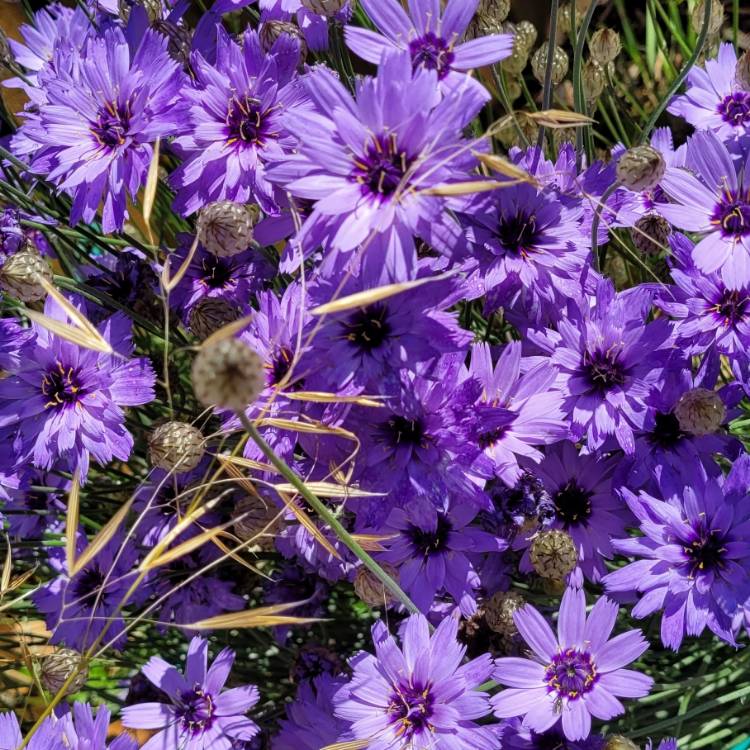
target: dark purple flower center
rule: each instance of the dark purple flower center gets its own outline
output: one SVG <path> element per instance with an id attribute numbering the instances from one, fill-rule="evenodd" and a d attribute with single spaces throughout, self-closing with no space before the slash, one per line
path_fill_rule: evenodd
<path id="1" fill-rule="evenodd" d="M 505 434 L 507 430 L 507 426 L 503 426 L 498 428 L 480 433 L 477 438 L 477 442 L 480 449 L 485 450 L 496 444 Z"/>
<path id="2" fill-rule="evenodd" d="M 229 102 L 226 120 L 229 144 L 240 142 L 259 146 L 263 145 L 266 139 L 277 137 L 269 128 L 268 111 L 263 111 L 261 101 L 247 94 L 241 97 L 235 96 Z"/>
<path id="3" fill-rule="evenodd" d="M 77 606 L 82 606 L 93 607 L 97 599 L 103 604 L 106 594 L 104 587 L 106 578 L 105 573 L 96 566 L 83 570 L 73 581 L 71 587 L 72 598 Z"/>
<path id="4" fill-rule="evenodd" d="M 412 419 L 399 415 L 394 415 L 382 425 L 379 431 L 389 445 L 395 448 L 402 445 L 416 447 L 421 445 L 426 437 L 423 424 L 420 419 Z"/>
<path id="5" fill-rule="evenodd" d="M 197 683 L 193 689 L 182 694 L 179 705 L 176 712 L 180 722 L 182 730 L 194 736 L 200 735 L 210 728 L 214 719 L 215 709 L 213 697 Z"/>
<path id="6" fill-rule="evenodd" d="M 406 740 L 414 734 L 418 734 L 431 729 L 429 720 L 433 712 L 433 701 L 429 684 L 425 687 L 418 685 L 397 685 L 391 697 L 388 710 L 391 723 L 399 725 L 396 731 L 398 736 Z"/>
<path id="7" fill-rule="evenodd" d="M 414 70 L 422 67 L 437 71 L 439 79 L 445 78 L 449 72 L 455 57 L 450 45 L 446 39 L 439 37 L 432 32 L 427 32 L 426 34 L 411 41 L 409 47 Z"/>
<path id="8" fill-rule="evenodd" d="M 553 498 L 557 517 L 567 527 L 579 525 L 586 522 L 591 517 L 592 507 L 591 500 L 593 493 L 580 487 L 576 479 L 571 479 L 556 492 Z"/>
<path id="9" fill-rule="evenodd" d="M 750 205 L 746 199 L 731 191 L 727 191 L 724 195 L 722 201 L 715 207 L 712 218 L 712 224 L 719 227 L 723 236 L 732 238 L 743 237 L 750 234 Z"/>
<path id="10" fill-rule="evenodd" d="M 727 550 L 723 532 L 719 530 L 711 530 L 705 526 L 705 522 L 701 522 L 694 529 L 694 536 L 691 542 L 683 546 L 683 552 L 687 556 L 690 569 L 689 577 L 694 578 L 703 573 L 716 571 L 724 568 Z"/>
<path id="11" fill-rule="evenodd" d="M 750 298 L 745 290 L 724 290 L 720 300 L 711 308 L 722 320 L 724 326 L 733 326 L 740 322 L 747 314 Z"/>
<path id="12" fill-rule="evenodd" d="M 584 371 L 589 381 L 590 386 L 601 393 L 606 392 L 617 386 L 622 386 L 625 382 L 627 373 L 623 364 L 619 359 L 619 350 L 613 347 L 605 351 L 597 351 L 592 353 L 585 351 L 583 357 L 583 363 Z"/>
<path id="13" fill-rule="evenodd" d="M 663 448 L 671 448 L 684 438 L 686 434 L 681 428 L 678 420 L 673 412 L 657 412 L 655 416 L 654 427 L 650 434 L 650 441 Z"/>
<path id="14" fill-rule="evenodd" d="M 111 102 L 104 105 L 99 111 L 96 119 L 90 129 L 99 145 L 108 149 L 113 149 L 124 144 L 126 140 L 130 124 L 128 107 Z"/>
<path id="15" fill-rule="evenodd" d="M 718 112 L 721 116 L 723 120 L 732 126 L 737 127 L 743 126 L 750 122 L 750 92 L 742 91 L 737 91 L 726 96 L 718 105 Z"/>
<path id="16" fill-rule="evenodd" d="M 369 353 L 381 347 L 391 333 L 391 328 L 388 321 L 388 308 L 383 304 L 375 304 L 355 311 L 341 323 L 346 338 L 358 349 L 364 352 Z"/>
<path id="17" fill-rule="evenodd" d="M 80 382 L 78 370 L 72 367 L 67 367 L 58 360 L 56 368 L 49 371 L 42 377 L 41 390 L 46 399 L 45 408 L 57 408 L 76 404 L 84 394 Z"/>
<path id="18" fill-rule="evenodd" d="M 569 648 L 554 655 L 545 672 L 545 681 L 548 687 L 548 692 L 555 692 L 558 698 L 575 699 L 591 691 L 598 677 L 594 662 L 590 654 L 573 648 Z"/>
<path id="19" fill-rule="evenodd" d="M 498 240 L 506 251 L 524 257 L 533 251 L 538 242 L 537 222 L 534 214 L 529 215 L 521 213 L 502 218 L 497 229 Z"/>
<path id="20" fill-rule="evenodd" d="M 367 146 L 365 154 L 355 160 L 355 169 L 352 175 L 353 179 L 360 184 L 363 195 L 377 195 L 385 197 L 391 197 L 400 186 L 409 168 L 410 160 L 405 151 L 400 148 L 395 134 L 375 136 Z"/>
<path id="21" fill-rule="evenodd" d="M 421 527 L 411 524 L 405 532 L 414 548 L 426 558 L 434 554 L 445 552 L 448 548 L 447 544 L 448 538 L 452 530 L 452 526 L 448 518 L 443 514 L 438 514 L 435 529 L 422 529 Z"/>
<path id="22" fill-rule="evenodd" d="M 216 256 L 208 255 L 202 260 L 202 273 L 201 280 L 205 286 L 211 289 L 224 289 L 231 286 L 235 283 L 234 276 L 236 269 L 232 263 Z"/>
<path id="23" fill-rule="evenodd" d="M 293 354 L 289 348 L 285 347 L 280 347 L 274 352 L 270 361 L 267 365 L 268 372 L 267 381 L 270 386 L 278 385 L 287 375 L 291 368 L 293 361 Z"/>

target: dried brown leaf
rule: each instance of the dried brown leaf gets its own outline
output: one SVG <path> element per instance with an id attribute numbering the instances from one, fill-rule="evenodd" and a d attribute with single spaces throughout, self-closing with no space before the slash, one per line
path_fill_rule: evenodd
<path id="1" fill-rule="evenodd" d="M 75 567 L 76 557 L 76 543 L 80 514 L 80 490 L 79 473 L 77 469 L 73 476 L 70 490 L 68 496 L 68 504 L 66 514 L 66 559 L 68 571 L 72 571 Z"/>
<path id="2" fill-rule="evenodd" d="M 151 225 L 151 216 L 155 200 L 158 183 L 159 170 L 160 144 L 160 137 L 157 138 L 153 146 L 153 152 L 148 171 L 143 200 L 143 216 L 147 231 L 149 241 L 152 245 L 156 244 Z"/>
<path id="3" fill-rule="evenodd" d="M 595 121 L 591 117 L 571 111 L 555 109 L 549 109 L 536 112 L 525 113 L 530 119 L 539 125 L 552 129 L 574 127 L 582 127 L 593 123 Z"/>
<path id="4" fill-rule="evenodd" d="M 310 312 L 314 315 L 323 315 L 340 312 L 357 308 L 362 308 L 408 290 L 413 289 L 441 277 L 431 277 L 412 281 L 390 284 L 359 292 L 336 299 L 315 308 Z"/>
<path id="5" fill-rule="evenodd" d="M 102 550 L 115 534 L 126 517 L 132 504 L 132 498 L 126 502 L 98 532 L 81 554 L 77 559 L 70 573 L 71 577 L 79 572 Z"/>

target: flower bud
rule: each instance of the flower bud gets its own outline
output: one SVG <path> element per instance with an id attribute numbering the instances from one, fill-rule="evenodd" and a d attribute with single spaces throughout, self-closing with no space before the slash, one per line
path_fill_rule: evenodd
<path id="1" fill-rule="evenodd" d="M 202 245 L 210 252 L 219 257 L 230 257 L 247 250 L 253 239 L 253 230 L 260 214 L 258 206 L 241 204 L 230 201 L 220 201 L 206 205 L 200 212 L 196 224 L 198 238 Z"/>
<path id="2" fill-rule="evenodd" d="M 726 408 L 719 394 L 715 391 L 698 387 L 684 393 L 676 405 L 674 412 L 682 430 L 693 435 L 702 436 L 712 434 L 719 430 L 726 417 Z"/>
<path id="3" fill-rule="evenodd" d="M 228 338 L 201 348 L 196 356 L 192 366 L 192 383 L 195 394 L 199 401 L 206 406 L 214 405 L 233 410 L 242 410 L 257 399 L 265 385 L 265 376 L 262 358 L 254 350 L 238 339 Z"/>
<path id="4" fill-rule="evenodd" d="M 516 42 L 519 46 L 519 49 L 525 50 L 528 55 L 536 42 L 538 35 L 537 28 L 529 21 L 523 20 L 515 24 L 514 30 Z"/>
<path id="5" fill-rule="evenodd" d="M 513 50 L 508 57 L 501 61 L 500 65 L 505 72 L 511 76 L 519 76 L 525 69 L 528 63 L 529 57 L 529 52 L 523 47 L 519 45 L 518 40 L 515 40 Z"/>
<path id="6" fill-rule="evenodd" d="M 718 35 L 724 23 L 724 9 L 722 0 L 711 0 L 711 7 L 709 16 L 708 31 L 709 37 Z M 707 0 L 699 0 L 694 7 L 691 16 L 691 24 L 694 31 L 698 34 L 702 30 L 705 14 Z"/>
<path id="7" fill-rule="evenodd" d="M 8 38 L 4 31 L 0 28 L 0 67 L 5 67 L 10 66 L 14 59 L 10 47 Z"/>
<path id="8" fill-rule="evenodd" d="M 575 568 L 577 563 L 577 553 L 575 545 L 570 535 L 563 531 L 554 529 L 541 532 L 534 537 L 530 550 L 530 561 L 535 571 L 540 577 L 560 581 Z"/>
<path id="9" fill-rule="evenodd" d="M 503 24 L 506 20 L 510 11 L 510 0 L 480 0 L 473 19 L 468 31 L 467 35 L 475 38 L 490 34 L 502 33 L 503 28 Z"/>
<path id="10" fill-rule="evenodd" d="M 633 243 L 637 250 L 646 255 L 656 255 L 664 249 L 672 232 L 672 228 L 669 222 L 658 214 L 647 214 L 637 220 L 630 232 Z"/>
<path id="11" fill-rule="evenodd" d="M 564 80 L 569 68 L 569 61 L 566 53 L 560 46 L 555 46 L 553 53 L 552 73 L 551 78 L 553 85 L 557 85 Z M 544 83 L 546 74 L 548 45 L 545 43 L 540 46 L 533 55 L 531 60 L 532 72 L 539 83 Z"/>
<path id="12" fill-rule="evenodd" d="M 522 94 L 522 89 L 520 84 L 516 80 L 513 79 L 506 81 L 506 88 L 509 99 L 511 103 L 516 101 Z"/>
<path id="13" fill-rule="evenodd" d="M 484 603 L 483 608 L 487 626 L 494 632 L 507 637 L 512 637 L 518 632 L 513 618 L 514 612 L 524 606 L 526 602 L 522 595 L 512 591 L 504 592 L 498 591 L 488 600 Z"/>
<path id="14" fill-rule="evenodd" d="M 301 5 L 311 12 L 329 17 L 333 17 L 343 9 L 346 4 L 347 0 L 301 0 Z"/>
<path id="15" fill-rule="evenodd" d="M 606 83 L 606 74 L 605 69 L 600 63 L 593 59 L 590 59 L 583 65 L 581 81 L 585 98 L 588 102 L 594 102 L 599 98 L 604 90 Z"/>
<path id="16" fill-rule="evenodd" d="M 170 56 L 184 67 L 188 66 L 190 59 L 190 55 L 192 44 L 192 35 L 190 31 L 186 26 L 176 24 L 166 20 L 157 19 L 153 23 L 153 28 L 168 39 L 167 50 Z"/>
<path id="17" fill-rule="evenodd" d="M 281 532 L 283 525 L 283 519 L 280 510 L 270 502 L 259 496 L 246 496 L 237 504 L 232 515 L 234 522 L 233 529 L 236 536 L 243 542 L 252 542 L 252 548 L 257 548 L 264 551 L 273 551 L 275 547 L 275 537 Z"/>
<path id="18" fill-rule="evenodd" d="M 294 23 L 286 21 L 271 20 L 267 20 L 260 26 L 259 37 L 264 51 L 269 52 L 275 43 L 281 36 L 285 34 L 297 40 L 299 47 L 299 63 L 301 64 L 306 59 L 308 52 L 308 47 L 304 35 L 298 26 Z"/>
<path id="19" fill-rule="evenodd" d="M 241 317 L 241 310 L 223 298 L 217 298 L 205 297 L 192 308 L 189 315 L 189 327 L 192 333 L 201 341 L 205 339 L 224 326 L 237 320 Z"/>
<path id="20" fill-rule="evenodd" d="M 594 32 L 589 41 L 589 47 L 591 58 L 603 66 L 615 60 L 620 53 L 622 48 L 620 37 L 617 31 L 606 27 L 603 27 Z"/>
<path id="21" fill-rule="evenodd" d="M 597 5 L 599 2 L 599 0 L 575 0 L 576 11 L 577 15 L 583 16 L 589 9 L 591 5 Z"/>
<path id="22" fill-rule="evenodd" d="M 611 735 L 606 738 L 606 742 L 602 750 L 639 750 L 638 745 L 628 738 L 621 735 Z"/>
<path id="23" fill-rule="evenodd" d="M 556 152 L 559 152 L 562 146 L 566 144 L 576 144 L 576 130 L 573 128 L 555 128 L 552 132 L 552 138 L 554 146 Z"/>
<path id="24" fill-rule="evenodd" d="M 624 152 L 618 161 L 616 169 L 617 180 L 625 187 L 634 192 L 641 192 L 655 187 L 663 177 L 666 169 L 666 164 L 660 152 L 651 146 L 647 145 L 639 145 L 631 148 Z"/>
<path id="25" fill-rule="evenodd" d="M 149 455 L 152 465 L 167 471 L 173 470 L 177 473 L 182 473 L 190 471 L 198 465 L 204 454 L 204 440 L 201 432 L 193 426 L 187 423 L 176 421 L 171 421 L 158 426 L 152 433 L 149 439 Z"/>
<path id="26" fill-rule="evenodd" d="M 39 678 L 43 687 L 51 693 L 56 693 L 60 691 L 68 678 L 79 669 L 82 659 L 81 654 L 73 649 L 65 648 L 59 648 L 54 652 L 44 657 L 41 661 Z M 66 696 L 77 692 L 83 688 L 88 678 L 88 669 L 84 667 L 79 671 L 65 692 Z"/>
<path id="27" fill-rule="evenodd" d="M 570 35 L 572 30 L 573 15 L 572 10 L 572 6 L 568 3 L 567 3 L 559 7 L 557 27 L 559 32 L 566 35 Z M 583 18 L 580 14 L 576 14 L 575 21 L 577 29 L 582 22 Z"/>
<path id="28" fill-rule="evenodd" d="M 394 598 L 381 581 L 370 571 L 364 566 L 360 566 L 356 572 L 354 582 L 354 590 L 360 600 L 372 607 L 383 606 L 387 606 L 394 602 Z M 398 572 L 396 568 L 386 563 L 380 563 L 383 570 L 394 580 L 398 581 Z"/>
<path id="29" fill-rule="evenodd" d="M 44 299 L 47 293 L 39 280 L 41 276 L 51 283 L 53 277 L 51 268 L 45 259 L 31 243 L 7 258 L 0 269 L 0 287 L 9 294 L 24 302 L 32 302 Z"/>
<path id="30" fill-rule="evenodd" d="M 162 5 L 161 0 L 118 0 L 118 14 L 124 23 L 128 22 L 133 7 L 139 5 L 145 9 L 150 23 L 153 23 L 162 17 Z"/>
<path id="31" fill-rule="evenodd" d="M 747 91 L 750 91 L 750 50 L 747 50 L 742 54 L 738 60 L 735 73 L 735 81 L 736 85 Z"/>

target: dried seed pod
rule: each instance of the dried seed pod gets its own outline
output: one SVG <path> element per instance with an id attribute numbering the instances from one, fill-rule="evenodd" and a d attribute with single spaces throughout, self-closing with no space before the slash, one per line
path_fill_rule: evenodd
<path id="1" fill-rule="evenodd" d="M 306 58 L 308 53 L 308 47 L 304 35 L 298 26 L 294 23 L 286 21 L 268 20 L 260 25 L 259 36 L 264 51 L 269 52 L 277 40 L 283 35 L 287 35 L 296 40 L 299 46 L 299 64 L 302 64 Z"/>
<path id="2" fill-rule="evenodd" d="M 195 394 L 199 401 L 206 406 L 217 406 L 234 410 L 242 410 L 257 399 L 265 386 L 265 375 L 262 357 L 239 339 L 228 338 L 201 348 L 196 356 L 192 366 L 192 383 Z"/>
<path id="3" fill-rule="evenodd" d="M 503 24 L 506 20 L 510 11 L 510 0 L 480 0 L 473 19 L 467 31 L 467 37 L 472 38 L 476 38 L 490 34 L 501 33 L 503 29 Z"/>
<path id="4" fill-rule="evenodd" d="M 51 693 L 58 693 L 73 673 L 78 672 L 65 692 L 66 696 L 77 692 L 83 688 L 88 678 L 88 668 L 84 667 L 81 668 L 82 656 L 79 652 L 68 648 L 60 648 L 41 659 L 39 677 L 43 687 Z"/>
<path id="5" fill-rule="evenodd" d="M 238 254 L 248 249 L 253 239 L 253 231 L 260 215 L 260 210 L 258 206 L 235 203 L 231 201 L 220 201 L 206 205 L 200 212 L 196 224 L 196 229 L 199 241 L 210 252 L 219 257 L 230 257 Z"/>
<path id="6" fill-rule="evenodd" d="M 252 541 L 252 546 L 265 551 L 271 551 L 275 549 L 275 538 L 281 531 L 283 527 L 283 519 L 278 508 L 270 502 L 259 496 L 248 496 L 242 498 L 235 508 L 232 514 L 234 521 L 233 530 L 237 537 L 244 542 Z"/>
<path id="7" fill-rule="evenodd" d="M 370 606 L 387 606 L 394 602 L 393 595 L 387 590 L 382 582 L 370 571 L 366 567 L 362 566 L 356 571 L 354 582 L 354 589 L 356 594 L 362 601 Z M 397 582 L 398 580 L 398 570 L 385 562 L 380 565 L 386 573 Z"/>
<path id="8" fill-rule="evenodd" d="M 521 594 L 511 591 L 506 592 L 497 592 L 488 600 L 484 603 L 483 608 L 486 622 L 488 627 L 495 632 L 510 638 L 518 632 L 514 621 L 513 614 L 527 603 Z"/>
<path id="9" fill-rule="evenodd" d="M 735 83 L 740 87 L 746 91 L 750 91 L 750 50 L 746 50 L 740 57 L 738 60 L 735 73 Z"/>
<path id="10" fill-rule="evenodd" d="M 624 152 L 618 161 L 616 169 L 616 176 L 621 185 L 635 192 L 639 192 L 651 189 L 657 185 L 664 175 L 666 169 L 666 165 L 662 155 L 658 150 L 648 145 L 640 145 L 631 148 Z"/>
<path id="11" fill-rule="evenodd" d="M 582 69 L 582 77 L 581 81 L 585 98 L 588 102 L 595 102 L 601 95 L 604 90 L 606 83 L 606 75 L 605 68 L 594 59 L 590 59 L 584 65 Z"/>
<path id="12" fill-rule="evenodd" d="M 560 33 L 566 35 L 570 35 L 572 30 L 573 15 L 572 10 L 572 6 L 568 3 L 560 6 L 558 16 L 557 28 Z M 584 18 L 576 12 L 575 19 L 576 28 L 578 28 Z"/>
<path id="13" fill-rule="evenodd" d="M 671 224 L 658 214 L 647 214 L 637 220 L 634 226 L 630 231 L 631 238 L 636 249 L 647 255 L 656 255 L 664 249 L 672 232 Z"/>
<path id="14" fill-rule="evenodd" d="M 228 324 L 237 320 L 241 317 L 241 310 L 223 298 L 217 298 L 205 297 L 191 309 L 189 316 L 189 327 L 191 331 L 198 339 L 202 341 L 221 328 Z"/>
<path id="15" fill-rule="evenodd" d="M 708 32 L 709 37 L 715 36 L 719 34 L 724 24 L 724 9 L 722 0 L 711 0 L 711 7 L 709 15 Z M 695 33 L 700 33 L 704 21 L 706 6 L 706 0 L 699 0 L 694 7 L 691 16 L 691 24 Z"/>
<path id="16" fill-rule="evenodd" d="M 594 32 L 589 41 L 589 48 L 592 59 L 604 66 L 615 60 L 620 53 L 622 48 L 620 37 L 618 32 L 608 27 L 603 27 Z"/>
<path id="17" fill-rule="evenodd" d="M 726 408 L 719 394 L 715 391 L 703 388 L 695 388 L 682 395 L 675 408 L 674 412 L 681 429 L 685 432 L 698 436 L 710 435 L 718 431 L 726 418 Z"/>
<path id="18" fill-rule="evenodd" d="M 516 42 L 519 46 L 519 49 L 524 49 L 528 54 L 534 46 L 538 37 L 538 33 L 534 24 L 527 20 L 523 20 L 514 25 L 514 31 Z M 509 33 L 507 29 L 505 33 Z"/>
<path id="19" fill-rule="evenodd" d="M 347 0 L 301 0 L 301 4 L 308 10 L 317 14 L 329 17 L 333 17 L 345 7 Z"/>
<path id="20" fill-rule="evenodd" d="M 566 53 L 560 46 L 555 46 L 553 53 L 553 61 L 551 74 L 551 78 L 553 85 L 557 85 L 564 80 L 569 68 L 569 61 Z M 532 72 L 539 83 L 544 83 L 546 74 L 548 46 L 546 43 L 540 46 L 533 55 L 531 60 Z"/>
<path id="21" fill-rule="evenodd" d="M 153 28 L 166 37 L 168 41 L 167 50 L 170 56 L 184 67 L 189 65 L 192 42 L 192 35 L 190 31 L 186 26 L 177 24 L 166 20 L 158 19 L 153 22 Z"/>
<path id="22" fill-rule="evenodd" d="M 51 283 L 53 277 L 51 269 L 46 260 L 30 242 L 25 247 L 7 258 L 0 269 L 0 288 L 12 296 L 24 302 L 32 302 L 44 299 L 47 293 L 39 280 L 41 276 Z"/>
<path id="23" fill-rule="evenodd" d="M 204 454 L 204 439 L 202 433 L 192 425 L 184 422 L 170 421 L 159 426 L 154 430 L 149 438 L 149 455 L 152 465 L 167 471 L 173 470 L 177 473 L 182 473 L 190 471 L 198 465 Z"/>
<path id="24" fill-rule="evenodd" d="M 607 737 L 603 750 L 639 750 L 638 745 L 628 738 L 622 735 L 611 735 Z"/>
<path id="25" fill-rule="evenodd" d="M 0 67 L 6 67 L 11 65 L 14 59 L 9 43 L 8 37 L 2 29 L 0 29 Z"/>
<path id="26" fill-rule="evenodd" d="M 563 531 L 554 529 L 540 532 L 533 540 L 530 550 L 530 558 L 533 568 L 540 577 L 556 581 L 560 581 L 576 567 L 577 561 L 577 553 L 575 545 L 570 535 Z"/>

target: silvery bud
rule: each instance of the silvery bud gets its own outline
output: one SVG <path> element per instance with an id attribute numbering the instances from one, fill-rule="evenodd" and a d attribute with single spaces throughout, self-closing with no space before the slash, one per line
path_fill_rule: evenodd
<path id="1" fill-rule="evenodd" d="M 388 591 L 383 583 L 370 571 L 366 567 L 362 566 L 356 571 L 354 582 L 354 590 L 357 595 L 364 603 L 374 607 L 379 606 L 386 606 L 394 602 L 393 595 Z M 381 563 L 382 569 L 392 578 L 398 582 L 398 571 L 392 566 L 386 563 Z"/>
<path id="2" fill-rule="evenodd" d="M 594 102 L 599 98 L 604 90 L 606 83 L 606 75 L 605 68 L 594 59 L 589 59 L 583 66 L 581 79 L 584 95 L 588 102 Z"/>
<path id="3" fill-rule="evenodd" d="M 540 577 L 556 581 L 560 581 L 575 568 L 578 560 L 575 544 L 569 534 L 561 530 L 548 530 L 541 532 L 534 537 L 530 550 L 530 561 L 535 571 Z"/>
<path id="4" fill-rule="evenodd" d="M 622 48 L 620 37 L 617 31 L 604 27 L 597 30 L 592 36 L 589 41 L 589 48 L 591 56 L 594 60 L 604 66 L 615 60 L 620 53 Z"/>
<path id="5" fill-rule="evenodd" d="M 562 34 L 570 35 L 572 30 L 573 14 L 571 5 L 567 3 L 559 7 L 557 27 Z M 582 15 L 576 14 L 575 21 L 577 29 L 579 27 L 583 19 Z"/>
<path id="6" fill-rule="evenodd" d="M 145 9 L 150 23 L 152 23 L 162 17 L 162 5 L 161 0 L 118 0 L 118 16 L 127 24 L 133 7 L 139 5 Z"/>
<path id="7" fill-rule="evenodd" d="M 557 85 L 564 80 L 569 68 L 569 61 L 566 53 L 560 46 L 554 46 L 553 59 L 551 74 L 551 78 L 553 85 Z M 532 72 L 539 83 L 544 83 L 547 69 L 548 45 L 545 43 L 538 48 L 532 57 L 531 62 Z"/>
<path id="8" fill-rule="evenodd" d="M 636 249 L 647 255 L 656 255 L 664 249 L 672 232 L 671 224 L 658 214 L 647 214 L 637 220 L 634 226 L 630 231 L 631 238 Z"/>
<path id="9" fill-rule="evenodd" d="M 606 738 L 606 742 L 604 746 L 603 750 L 639 750 L 638 745 L 628 738 L 622 735 L 611 735 Z"/>
<path id="10" fill-rule="evenodd" d="M 159 426 L 154 430 L 149 438 L 149 455 L 152 465 L 167 471 L 173 470 L 177 473 L 182 473 L 190 471 L 198 465 L 204 454 L 204 441 L 202 433 L 191 424 L 177 421 L 170 421 Z"/>
<path id="11" fill-rule="evenodd" d="M 275 547 L 275 538 L 283 528 L 283 519 L 278 508 L 260 496 L 246 496 L 236 506 L 232 515 L 234 519 L 233 530 L 237 537 L 243 542 L 252 542 L 252 546 L 265 551 L 272 551 Z"/>
<path id="12" fill-rule="evenodd" d="M 41 659 L 39 678 L 44 688 L 51 693 L 56 694 L 61 690 L 65 683 L 74 672 L 78 672 L 73 680 L 66 690 L 64 695 L 70 695 L 77 692 L 83 688 L 88 678 L 88 671 L 86 667 L 81 668 L 82 657 L 80 653 L 72 649 L 66 648 L 60 648 Z"/>
<path id="13" fill-rule="evenodd" d="M 301 4 L 308 10 L 317 14 L 332 17 L 339 13 L 345 6 L 348 0 L 301 0 Z"/>
<path id="14" fill-rule="evenodd" d="M 38 279 L 43 278 L 50 282 L 53 278 L 51 268 L 45 259 L 33 245 L 28 243 L 25 247 L 7 258 L 0 269 L 0 288 L 12 296 L 24 302 L 34 302 L 44 299 L 47 293 Z"/>
<path id="15" fill-rule="evenodd" d="M 221 328 L 241 318 L 241 310 L 223 298 L 205 297 L 192 308 L 189 315 L 189 327 L 192 333 L 201 341 L 207 338 Z"/>
<path id="16" fill-rule="evenodd" d="M 618 161 L 616 169 L 616 176 L 620 184 L 634 192 L 641 192 L 655 187 L 663 177 L 666 169 L 666 164 L 660 152 L 651 146 L 647 145 L 640 145 L 631 148 L 624 152 Z"/>
<path id="17" fill-rule="evenodd" d="M 485 35 L 492 34 L 501 33 L 503 25 L 508 16 L 510 9 L 510 0 L 480 0 L 473 19 L 467 31 L 467 36 L 471 38 L 477 38 Z"/>
<path id="18" fill-rule="evenodd" d="M 294 23 L 286 21 L 268 20 L 260 25 L 259 36 L 264 51 L 269 52 L 277 40 L 283 35 L 287 35 L 295 39 L 299 46 L 299 65 L 306 59 L 308 52 L 308 47 L 304 35 L 298 26 Z"/>
<path id="19" fill-rule="evenodd" d="M 735 75 L 735 81 L 738 86 L 747 91 L 750 91 L 750 50 L 747 50 L 742 54 L 737 63 Z"/>
<path id="20" fill-rule="evenodd" d="M 190 31 L 186 26 L 176 24 L 166 20 L 157 19 L 153 24 L 153 28 L 166 37 L 168 41 L 167 50 L 170 56 L 184 67 L 187 67 L 189 63 L 192 44 L 192 35 Z"/>
<path id="21" fill-rule="evenodd" d="M 230 257 L 247 250 L 253 239 L 253 231 L 260 214 L 259 206 L 235 203 L 231 201 L 220 201 L 206 205 L 200 212 L 196 224 L 198 238 L 202 245 L 210 252 L 219 257 Z"/>
<path id="22" fill-rule="evenodd" d="M 4 31 L 0 28 L 0 66 L 9 66 L 14 60 L 10 47 L 8 38 Z"/>
<path id="23" fill-rule="evenodd" d="M 538 35 L 537 29 L 531 21 L 523 20 L 514 25 L 516 41 L 520 48 L 529 53 L 536 42 Z"/>
<path id="24" fill-rule="evenodd" d="M 703 26 L 706 8 L 706 2 L 711 2 L 711 7 L 709 15 L 708 32 L 708 36 L 715 36 L 719 34 L 724 23 L 724 9 L 722 0 L 699 0 L 694 7 L 691 16 L 691 24 L 695 32 L 699 34 Z"/>
<path id="25" fill-rule="evenodd" d="M 686 392 L 677 403 L 674 412 L 680 426 L 683 431 L 696 436 L 703 436 L 712 434 L 718 431 L 726 419 L 726 408 L 720 395 L 715 391 L 699 387 Z"/>
<path id="26" fill-rule="evenodd" d="M 527 603 L 521 594 L 511 591 L 506 592 L 497 592 L 488 600 L 484 603 L 483 608 L 486 623 L 491 630 L 507 637 L 512 637 L 518 632 L 514 621 L 513 614 Z"/>
<path id="27" fill-rule="evenodd" d="M 217 406 L 234 410 L 242 410 L 257 399 L 265 387 L 265 374 L 263 361 L 260 355 L 243 342 L 235 338 L 228 338 L 200 348 L 196 356 L 191 370 L 193 388 L 197 398 L 205 406 Z"/>

